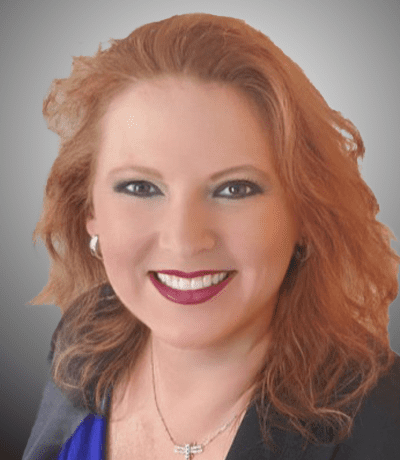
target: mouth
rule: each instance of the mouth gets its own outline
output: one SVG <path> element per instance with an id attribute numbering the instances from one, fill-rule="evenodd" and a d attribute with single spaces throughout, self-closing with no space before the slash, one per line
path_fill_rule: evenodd
<path id="1" fill-rule="evenodd" d="M 149 272 L 151 282 L 161 295 L 174 303 L 185 305 L 192 305 L 206 302 L 221 293 L 232 279 L 237 271 L 223 271 L 194 278 L 179 278 L 173 275 L 166 275 L 160 272 L 153 272 Z"/>

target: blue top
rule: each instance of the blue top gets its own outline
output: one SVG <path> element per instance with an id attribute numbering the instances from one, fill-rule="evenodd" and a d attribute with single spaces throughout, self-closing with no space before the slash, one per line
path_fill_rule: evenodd
<path id="1" fill-rule="evenodd" d="M 63 446 L 57 460 L 76 460 L 80 459 L 101 460 L 106 460 L 105 452 L 106 440 L 106 418 L 95 414 L 89 414 L 78 427 L 74 433 Z"/>

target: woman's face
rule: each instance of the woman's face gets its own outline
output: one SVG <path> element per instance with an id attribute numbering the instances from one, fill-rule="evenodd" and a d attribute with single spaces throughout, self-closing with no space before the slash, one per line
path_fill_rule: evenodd
<path id="1" fill-rule="evenodd" d="M 104 264 L 109 280 L 117 295 L 131 313 L 149 327 L 155 336 L 176 346 L 197 347 L 226 344 L 233 340 L 247 340 L 265 336 L 277 299 L 277 294 L 286 272 L 299 235 L 296 222 L 289 212 L 282 189 L 272 168 L 270 147 L 265 130 L 256 110 L 246 98 L 231 87 L 170 77 L 150 82 L 143 82 L 115 98 L 102 121 L 102 137 L 93 191 L 94 213 L 86 224 L 89 235 L 98 234 Z M 164 297 L 151 280 L 151 271 L 178 270 L 185 273 L 197 271 L 235 271 L 223 289 L 210 299 L 199 303 L 184 303 L 185 292 L 174 290 L 176 297 Z"/>

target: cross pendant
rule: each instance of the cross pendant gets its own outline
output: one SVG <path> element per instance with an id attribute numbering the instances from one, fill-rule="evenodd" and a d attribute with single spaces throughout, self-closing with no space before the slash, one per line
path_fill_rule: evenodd
<path id="1" fill-rule="evenodd" d="M 202 453 L 203 451 L 202 445 L 188 444 L 187 444 L 183 446 L 175 446 L 174 452 L 177 453 L 185 455 L 185 460 L 191 460 L 193 455 L 198 453 Z"/>

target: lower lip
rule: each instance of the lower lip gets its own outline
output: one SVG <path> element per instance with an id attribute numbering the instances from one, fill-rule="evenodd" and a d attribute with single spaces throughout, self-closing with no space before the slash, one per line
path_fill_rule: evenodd
<path id="1" fill-rule="evenodd" d="M 150 273 L 150 278 L 153 284 L 160 293 L 166 298 L 176 303 L 184 305 L 195 304 L 199 304 L 207 301 L 223 290 L 232 279 L 232 273 L 222 282 L 216 285 L 213 285 L 207 288 L 196 290 L 187 290 L 185 291 L 174 289 L 162 283 L 156 278 L 155 273 Z"/>

